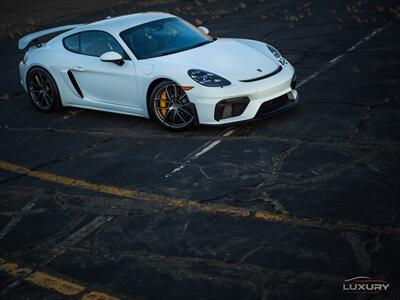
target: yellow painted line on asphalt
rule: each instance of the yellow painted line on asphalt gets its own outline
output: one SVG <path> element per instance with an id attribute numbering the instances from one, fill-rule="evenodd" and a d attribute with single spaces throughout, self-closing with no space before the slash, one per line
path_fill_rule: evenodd
<path id="1" fill-rule="evenodd" d="M 64 279 L 60 278 L 38 271 L 34 271 L 32 274 L 24 278 L 24 281 L 36 285 L 40 286 L 46 289 L 53 290 L 61 294 L 70 296 L 72 295 L 76 295 L 84 291 L 85 287 L 81 285 L 68 281 Z"/>
<path id="2" fill-rule="evenodd" d="M 94 291 L 89 293 L 88 293 L 82 296 L 81 299 L 82 300 L 119 300 L 119 298 L 118 298 Z"/>
<path id="3" fill-rule="evenodd" d="M 6 272 L 9 275 L 15 277 L 23 277 L 29 275 L 31 272 L 32 274 L 32 269 L 26 268 L 22 268 L 17 265 L 18 264 L 12 263 L 7 263 L 3 261 L 2 261 L 0 265 L 0 271 Z"/>
<path id="4" fill-rule="evenodd" d="M 142 192 L 129 189 L 125 189 L 106 185 L 92 183 L 82 180 L 58 175 L 46 172 L 31 170 L 25 167 L 0 160 L 0 169 L 35 178 L 45 181 L 102 193 L 156 203 L 160 203 L 168 206 L 184 208 L 191 208 L 204 213 L 213 214 L 220 214 L 238 217 L 249 217 L 270 222 L 291 224 L 301 226 L 318 228 L 330 230 L 351 231 L 368 232 L 394 234 L 400 234 L 400 228 L 396 227 L 376 227 L 364 224 L 339 222 L 335 223 L 324 222 L 320 220 L 314 220 L 281 214 L 276 214 L 265 211 L 250 210 L 245 208 L 202 203 L 191 200 Z"/>
<path id="5" fill-rule="evenodd" d="M 90 183 L 86 181 L 40 171 L 33 171 L 23 166 L 10 163 L 4 161 L 0 161 L 0 169 L 27 176 L 40 179 L 44 181 L 56 183 L 64 185 L 98 192 L 112 195 L 138 199 L 141 200 L 153 202 L 157 202 L 177 207 L 190 207 L 204 212 L 213 213 L 221 213 L 239 216 L 249 216 L 250 212 L 246 209 L 233 207 L 225 207 L 209 204 L 202 204 L 195 201 L 165 196 L 126 189 L 105 185 Z"/>
<path id="6" fill-rule="evenodd" d="M 118 300 L 118 298 L 96 291 L 89 291 L 88 288 L 80 284 L 52 275 L 25 267 L 21 267 L 17 264 L 0 259 L 0 272 L 3 272 L 10 276 L 31 284 L 41 287 L 66 296 L 81 296 L 80 299 L 85 300 Z"/>

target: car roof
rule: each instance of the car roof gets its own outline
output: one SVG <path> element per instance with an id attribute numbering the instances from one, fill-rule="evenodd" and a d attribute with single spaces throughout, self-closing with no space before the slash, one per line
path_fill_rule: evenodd
<path id="1" fill-rule="evenodd" d="M 122 16 L 117 17 L 113 18 L 109 18 L 91 23 L 88 24 L 81 27 L 76 31 L 93 30 L 103 30 L 118 35 L 120 32 L 132 27 L 145 23 L 164 18 L 175 17 L 175 16 L 167 13 L 159 12 L 142 12 L 144 13 L 139 13 Z"/>

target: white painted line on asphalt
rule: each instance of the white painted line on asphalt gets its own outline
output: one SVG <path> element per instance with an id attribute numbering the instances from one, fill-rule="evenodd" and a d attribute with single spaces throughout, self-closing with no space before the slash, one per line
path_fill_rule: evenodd
<path id="1" fill-rule="evenodd" d="M 217 140 L 213 142 L 204 148 L 204 149 L 197 153 L 192 156 L 190 160 L 194 160 L 201 156 L 202 155 L 209 151 L 216 146 L 221 142 L 221 140 Z"/>
<path id="2" fill-rule="evenodd" d="M 1 229 L 0 234 L 0 240 L 2 240 L 22 219 L 22 215 L 17 215 L 19 216 L 15 216 Z M 32 209 L 36 203 L 37 199 L 35 198 L 34 198 L 28 202 L 22 209 L 22 212 L 26 212 Z"/>
<path id="3" fill-rule="evenodd" d="M 299 88 L 322 73 L 335 65 L 345 58 L 347 54 L 351 53 L 361 45 L 368 41 L 376 35 L 383 31 L 386 27 L 390 25 L 390 24 L 386 25 L 386 26 L 379 28 L 375 30 L 370 34 L 361 40 L 359 41 L 347 50 L 345 54 L 342 54 L 338 56 L 331 60 L 327 63 L 324 66 L 314 73 L 307 77 L 303 80 L 297 85 L 297 88 Z"/>
<path id="4" fill-rule="evenodd" d="M 221 136 L 225 137 L 230 136 L 236 131 L 232 129 L 228 131 Z"/>
<path id="5" fill-rule="evenodd" d="M 166 179 L 185 168 L 186 165 L 193 161 L 197 159 L 201 156 L 208 152 L 220 143 L 223 141 L 221 140 L 214 140 L 216 141 L 206 143 L 200 147 L 199 151 L 198 151 L 192 155 L 182 164 L 166 175 L 165 174 L 165 179 Z M 231 129 L 221 135 L 225 137 L 232 135 L 235 131 Z"/>

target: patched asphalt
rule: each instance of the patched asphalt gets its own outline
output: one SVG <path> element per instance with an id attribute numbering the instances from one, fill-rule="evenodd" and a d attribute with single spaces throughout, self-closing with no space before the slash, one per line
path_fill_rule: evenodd
<path id="1" fill-rule="evenodd" d="M 84 293 L 68 296 L 65 291 L 8 271 L 3 266 L 8 263 L 15 263 L 120 299 L 398 299 L 400 295 L 400 209 L 399 205 L 400 143 L 400 46 L 400 5 L 394 1 L 209 1 L 101 1 L 85 0 L 64 5 L 43 1 L 18 7 L 6 0 L 1 14 L 0 136 L 0 299 L 53 299 L 84 298 Z M 200 126 L 181 133 L 166 132 L 151 120 L 108 113 L 67 108 L 52 114 L 41 114 L 34 109 L 19 84 L 17 65 L 23 54 L 15 47 L 20 34 L 62 24 L 89 21 L 145 10 L 159 10 L 174 13 L 194 23 L 207 26 L 214 36 L 256 39 L 271 43 L 296 67 L 301 101 L 294 109 L 271 119 L 223 127 Z M 357 276 L 385 280 L 391 284 L 389 293 L 376 295 L 347 294 L 342 291 L 343 280 Z M 195 159 L 194 155 L 215 141 L 220 141 L 212 149 Z"/>

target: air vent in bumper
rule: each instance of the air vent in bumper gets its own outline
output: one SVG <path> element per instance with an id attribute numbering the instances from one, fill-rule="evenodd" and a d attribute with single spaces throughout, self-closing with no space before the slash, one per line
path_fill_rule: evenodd
<path id="1" fill-rule="evenodd" d="M 219 121 L 219 120 L 233 117 L 238 116 L 242 114 L 250 101 L 251 100 L 247 97 L 242 97 L 238 98 L 226 99 L 221 101 L 216 104 L 214 115 L 215 120 Z"/>

